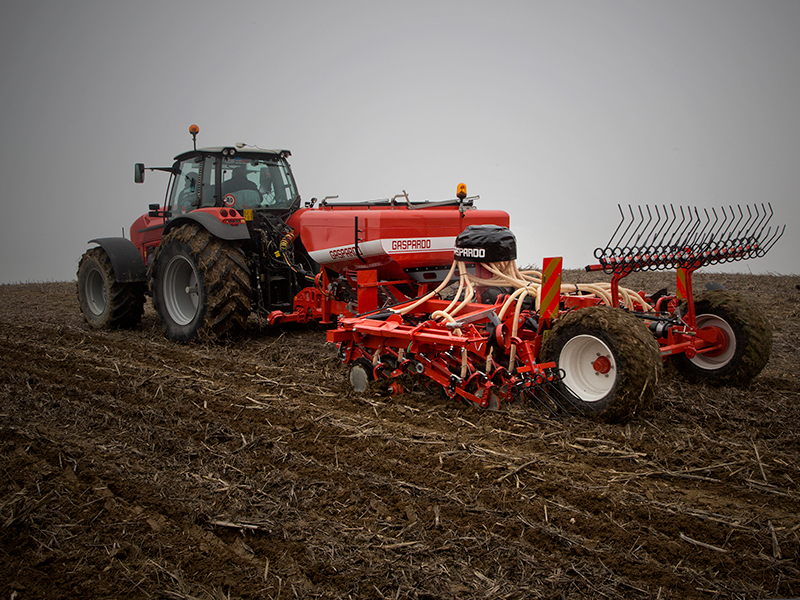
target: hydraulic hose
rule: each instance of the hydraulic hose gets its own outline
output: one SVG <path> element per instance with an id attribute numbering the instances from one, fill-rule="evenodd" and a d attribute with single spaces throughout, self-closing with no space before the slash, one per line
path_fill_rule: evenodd
<path id="1" fill-rule="evenodd" d="M 459 284 L 455 295 L 448 307 L 435 313 L 432 318 L 454 317 L 467 305 L 475 299 L 475 287 L 509 287 L 515 289 L 505 300 L 497 316 L 502 320 L 511 306 L 515 305 L 515 317 L 512 335 L 516 337 L 519 317 L 525 296 L 531 296 L 534 300 L 537 311 L 541 308 L 540 294 L 542 282 L 542 273 L 535 270 L 519 271 L 515 260 L 493 263 L 483 263 L 483 268 L 492 274 L 492 278 L 484 278 L 470 274 L 464 261 L 455 261 L 446 279 L 435 291 L 402 310 L 401 315 L 409 312 L 445 287 L 457 263 L 459 272 Z M 604 282 L 575 284 L 562 283 L 560 290 L 563 294 L 577 293 L 596 297 L 601 304 L 612 305 L 611 284 Z M 644 312 L 652 312 L 653 307 L 637 293 L 627 288 L 618 287 L 620 300 L 628 310 L 636 310 L 637 306 Z"/>

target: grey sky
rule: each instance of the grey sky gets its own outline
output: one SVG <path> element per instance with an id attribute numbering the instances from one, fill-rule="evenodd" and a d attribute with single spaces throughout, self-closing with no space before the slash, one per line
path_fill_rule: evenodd
<path id="1" fill-rule="evenodd" d="M 693 1 L 355 2 L 135 2 L 30 0 L 6 5 L 0 27 L 0 102 L 2 206 L 0 282 L 74 280 L 77 262 L 91 238 L 118 235 L 151 203 L 163 200 L 167 177 L 149 173 L 145 185 L 133 184 L 133 162 L 162 167 L 192 145 L 187 126 L 200 125 L 199 146 L 240 142 L 291 149 L 293 167 L 304 199 L 337 194 L 348 201 L 388 197 L 406 189 L 415 200 L 452 198 L 459 181 L 481 197 L 478 206 L 506 210 L 518 239 L 520 264 L 541 264 L 542 257 L 562 255 L 568 268 L 590 264 L 595 247 L 604 245 L 618 223 L 617 204 L 673 204 L 709 206 L 770 202 L 788 233 L 765 258 L 733 265 L 735 271 L 798 273 L 800 202 L 800 1 Z"/>

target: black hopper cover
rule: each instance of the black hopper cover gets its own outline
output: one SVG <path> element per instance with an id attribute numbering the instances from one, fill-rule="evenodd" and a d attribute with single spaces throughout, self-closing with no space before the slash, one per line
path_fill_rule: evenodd
<path id="1" fill-rule="evenodd" d="M 507 228 L 493 225 L 468 226 L 456 239 L 454 254 L 455 260 L 486 263 L 516 260 L 517 256 L 516 241 L 514 234 Z"/>

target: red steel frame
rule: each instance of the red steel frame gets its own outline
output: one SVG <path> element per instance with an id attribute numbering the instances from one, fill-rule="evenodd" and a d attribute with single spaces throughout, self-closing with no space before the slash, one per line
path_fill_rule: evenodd
<path id="1" fill-rule="evenodd" d="M 410 300 L 391 307 L 389 317 L 385 312 L 377 314 L 377 287 L 396 282 L 378 282 L 376 272 L 363 271 L 358 275 L 358 305 L 361 316 L 339 318 L 338 328 L 327 333 L 327 340 L 338 345 L 341 359 L 348 364 L 362 358 L 372 364 L 374 377 L 394 378 L 407 372 L 423 375 L 440 386 L 449 397 L 468 400 L 482 407 L 488 407 L 492 395 L 506 401 L 513 401 L 515 392 L 522 388 L 532 391 L 558 377 L 555 363 L 538 363 L 543 337 L 561 311 L 596 305 L 601 301 L 597 297 L 575 294 L 556 294 L 553 301 L 540 307 L 538 331 L 520 328 L 517 336 L 511 336 L 514 311 L 507 311 L 503 321 L 493 324 L 501 307 L 501 299 L 494 305 L 471 303 L 464 308 L 453 323 L 432 320 L 429 315 L 448 307 L 449 301 L 429 298 L 406 315 L 397 314 L 411 304 Z M 681 352 L 690 358 L 699 353 L 714 354 L 724 351 L 729 341 L 723 331 L 716 327 L 697 327 L 692 294 L 692 273 L 695 268 L 681 270 L 681 291 L 685 291 L 688 310 L 681 317 L 682 325 L 666 327 L 666 336 L 658 339 L 663 359 Z M 543 291 L 561 283 L 561 258 L 545 259 Z M 489 360 L 491 347 L 503 348 L 505 355 L 513 344 L 517 360 L 510 373 L 507 368 Z M 677 296 L 669 296 L 659 302 L 660 316 L 673 316 L 681 299 Z M 611 290 L 614 306 L 620 306 L 619 282 L 626 274 L 612 275 Z M 532 312 L 521 311 L 520 325 Z M 649 325 L 647 313 L 641 313 L 644 322 Z M 599 264 L 586 270 L 603 270 Z M 595 366 L 602 371 L 603 364 Z"/>
<path id="2" fill-rule="evenodd" d="M 489 313 L 499 310 L 500 305 L 476 304 L 467 304 L 454 325 L 426 319 L 416 324 L 406 322 L 401 314 L 393 314 L 385 318 L 372 318 L 368 315 L 340 319 L 338 329 L 327 332 L 328 341 L 339 345 L 342 360 L 350 364 L 360 357 L 373 363 L 375 374 L 385 369 L 390 361 L 387 376 L 392 378 L 408 372 L 424 375 L 442 387 L 449 396 L 463 398 L 484 407 L 488 406 L 492 392 L 505 400 L 512 400 L 509 386 L 529 387 L 553 379 L 554 375 L 547 371 L 556 367 L 555 363 L 536 364 L 537 334 L 527 331 L 516 337 L 508 335 L 513 311 L 494 329 L 496 338 L 491 341 L 486 326 L 490 321 Z M 514 375 L 508 374 L 503 366 L 495 364 L 488 374 L 477 367 L 476 363 L 486 364 L 491 343 L 499 344 L 507 350 L 514 344 L 519 363 Z M 448 308 L 449 300 L 429 299 L 415 308 L 412 316 L 423 319 L 434 312 Z M 464 377 L 454 375 L 465 363 L 468 367 Z M 401 304 L 392 308 L 400 310 L 405 306 Z"/>

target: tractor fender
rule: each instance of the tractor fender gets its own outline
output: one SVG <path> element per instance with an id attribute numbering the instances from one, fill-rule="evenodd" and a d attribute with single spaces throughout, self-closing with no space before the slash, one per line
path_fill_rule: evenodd
<path id="1" fill-rule="evenodd" d="M 110 258 L 116 281 L 125 283 L 132 282 L 146 282 L 146 266 L 138 249 L 129 239 L 118 237 L 92 239 L 88 242 L 100 245 Z"/>
<path id="2" fill-rule="evenodd" d="M 235 225 L 231 225 L 223 223 L 213 215 L 205 212 L 196 211 L 176 218 L 170 221 L 165 228 L 164 235 L 175 228 L 192 221 L 197 223 L 214 236 L 224 240 L 232 241 L 243 240 L 249 240 L 251 236 L 246 224 Z"/>

